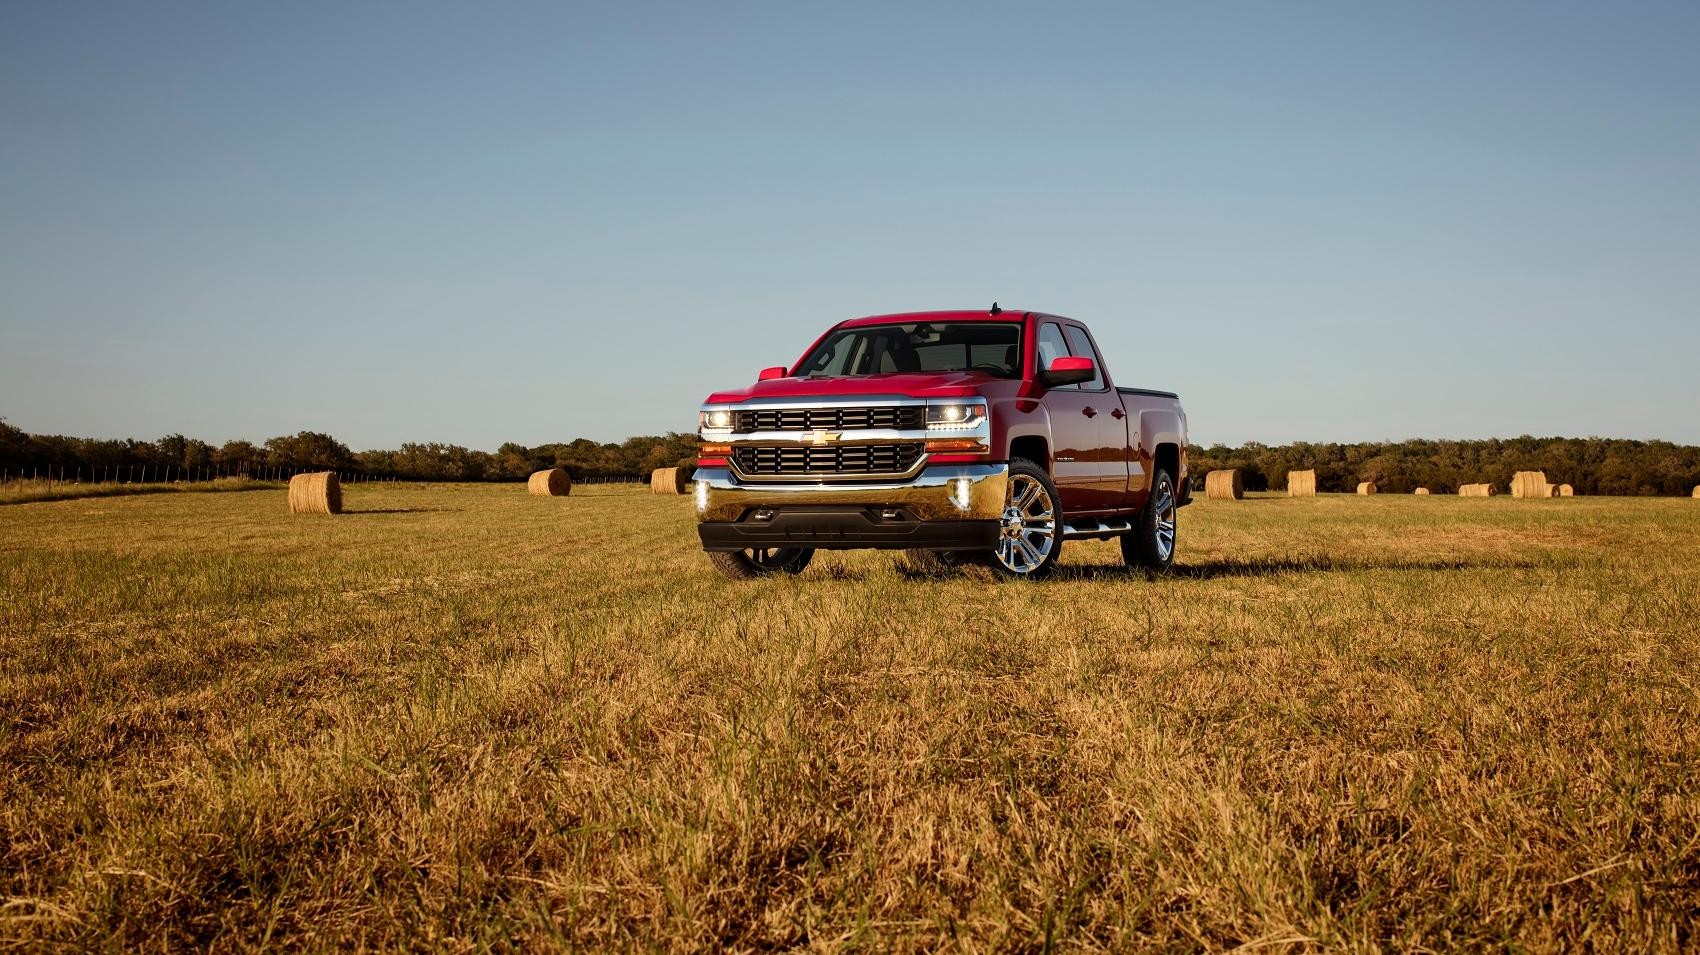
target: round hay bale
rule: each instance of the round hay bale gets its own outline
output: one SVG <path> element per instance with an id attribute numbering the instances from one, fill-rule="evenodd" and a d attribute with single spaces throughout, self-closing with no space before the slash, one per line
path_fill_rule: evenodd
<path id="1" fill-rule="evenodd" d="M 683 468 L 674 467 L 654 469 L 651 476 L 651 493 L 674 495 L 684 494 L 689 480 L 689 471 Z"/>
<path id="2" fill-rule="evenodd" d="M 566 496 L 570 494 L 571 486 L 571 476 L 563 469 L 556 468 L 536 471 L 528 478 L 528 491 L 530 495 L 547 496 Z"/>
<path id="3" fill-rule="evenodd" d="M 1575 496 L 1575 492 L 1573 486 L 1569 484 L 1562 484 L 1557 486 L 1557 496 L 1562 497 L 1571 497 Z"/>
<path id="4" fill-rule="evenodd" d="M 1378 493 L 1378 488 L 1375 482 L 1360 482 L 1357 486 L 1357 495 L 1373 495 Z"/>
<path id="5" fill-rule="evenodd" d="M 1696 498 L 1700 498 L 1700 485 L 1697 485 L 1693 490 L 1690 497 Z"/>
<path id="6" fill-rule="evenodd" d="M 327 471 L 294 475 L 290 480 L 288 487 L 288 500 L 291 513 L 339 514 L 342 510 L 342 498 L 339 479 L 336 473 Z"/>
<path id="7" fill-rule="evenodd" d="M 1414 495 L 1425 496 L 1430 495 L 1430 489 L 1426 487 L 1416 487 L 1413 492 Z"/>
<path id="8" fill-rule="evenodd" d="M 1516 498 L 1548 498 L 1556 496 L 1543 471 L 1519 471 L 1514 474 L 1511 484 L 1512 495 Z"/>
<path id="9" fill-rule="evenodd" d="M 1216 500 L 1242 500 L 1244 495 L 1243 479 L 1237 469 L 1222 469 L 1209 472 L 1206 476 L 1206 498 Z"/>
<path id="10" fill-rule="evenodd" d="M 1287 483 L 1289 497 L 1296 497 L 1315 496 L 1317 492 L 1316 477 L 1316 471 L 1312 470 L 1292 471 L 1288 472 Z"/>
<path id="11" fill-rule="evenodd" d="M 1497 492 L 1493 484 L 1479 483 L 1461 485 L 1459 489 L 1459 495 L 1469 497 L 1493 497 Z"/>

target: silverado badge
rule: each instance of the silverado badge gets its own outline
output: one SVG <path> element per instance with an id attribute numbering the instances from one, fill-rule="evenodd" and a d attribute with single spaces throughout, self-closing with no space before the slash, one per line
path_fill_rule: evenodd
<path id="1" fill-rule="evenodd" d="M 842 433 L 822 430 L 814 430 L 803 435 L 803 442 L 819 446 L 826 445 L 837 441 L 842 437 Z"/>

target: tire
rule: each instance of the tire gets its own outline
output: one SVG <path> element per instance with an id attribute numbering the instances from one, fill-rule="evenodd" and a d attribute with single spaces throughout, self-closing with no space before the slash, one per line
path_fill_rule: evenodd
<path id="1" fill-rule="evenodd" d="M 1011 461 L 999 545 L 980 560 L 1001 577 L 1012 579 L 1040 579 L 1054 571 L 1062 546 L 1061 529 L 1063 525 L 1059 494 L 1051 478 L 1042 467 L 1029 460 L 1017 458 Z"/>
<path id="2" fill-rule="evenodd" d="M 795 575 L 802 572 L 812 560 L 815 552 L 813 548 L 769 548 L 727 552 L 708 552 L 709 561 L 724 575 L 734 580 L 753 580 L 783 574 Z"/>
<path id="3" fill-rule="evenodd" d="M 954 552 L 912 548 L 902 551 L 897 563 L 898 570 L 908 577 L 939 578 L 951 576 L 960 571 L 961 566 Z"/>
<path id="4" fill-rule="evenodd" d="M 1165 468 L 1159 467 L 1153 473 L 1150 497 L 1134 523 L 1134 529 L 1120 538 L 1124 560 L 1129 566 L 1145 569 L 1150 576 L 1168 575 L 1172 568 L 1177 544 L 1177 495 L 1174 480 Z"/>

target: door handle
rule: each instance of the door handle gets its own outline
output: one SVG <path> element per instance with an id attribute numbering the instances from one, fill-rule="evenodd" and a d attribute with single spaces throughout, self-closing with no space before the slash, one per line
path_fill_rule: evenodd
<path id="1" fill-rule="evenodd" d="M 1110 412 L 1113 417 L 1119 420 L 1126 416 L 1124 412 L 1118 408 Z"/>
<path id="2" fill-rule="evenodd" d="M 1083 409 L 1082 413 L 1088 417 L 1095 417 L 1098 412 L 1092 406 L 1088 406 Z"/>

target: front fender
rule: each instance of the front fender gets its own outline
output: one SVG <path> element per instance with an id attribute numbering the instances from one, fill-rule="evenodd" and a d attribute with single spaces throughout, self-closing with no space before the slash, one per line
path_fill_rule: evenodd
<path id="1" fill-rule="evenodd" d="M 1051 439 L 1052 430 L 1048 411 L 1043 402 L 1031 397 L 1013 397 L 993 401 L 989 410 L 992 417 L 992 445 L 994 452 L 1007 461 L 1012 456 L 1011 451 L 1016 439 L 1032 436 L 1043 439 L 1050 453 L 1054 454 Z M 1040 463 L 1049 470 L 1053 463 L 1048 460 Z"/>

